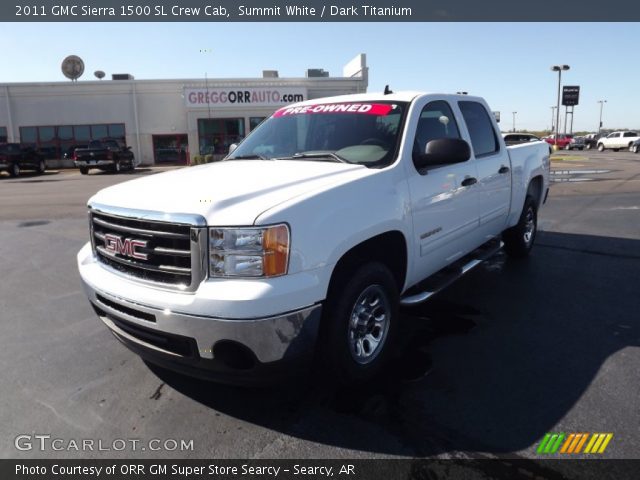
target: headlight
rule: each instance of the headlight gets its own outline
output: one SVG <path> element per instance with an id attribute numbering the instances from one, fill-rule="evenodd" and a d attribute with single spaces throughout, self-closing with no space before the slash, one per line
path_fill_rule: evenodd
<path id="1" fill-rule="evenodd" d="M 210 270 L 210 277 L 269 277 L 287 274 L 290 236 L 288 226 L 283 224 L 266 227 L 221 228 L 211 228 L 209 232 Z"/>

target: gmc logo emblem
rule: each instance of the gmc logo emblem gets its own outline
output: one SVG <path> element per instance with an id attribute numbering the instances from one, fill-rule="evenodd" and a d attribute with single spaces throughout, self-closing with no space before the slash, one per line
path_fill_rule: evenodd
<path id="1" fill-rule="evenodd" d="M 142 260 L 148 260 L 148 254 L 137 251 L 138 248 L 145 248 L 148 242 L 141 240 L 127 238 L 123 238 L 118 235 L 108 233 L 104 235 L 105 247 L 107 251 L 113 254 L 118 254 L 129 257 Z"/>

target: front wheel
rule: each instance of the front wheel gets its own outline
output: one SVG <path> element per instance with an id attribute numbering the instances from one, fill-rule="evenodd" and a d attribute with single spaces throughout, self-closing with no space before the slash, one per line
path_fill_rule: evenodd
<path id="1" fill-rule="evenodd" d="M 37 172 L 39 174 L 44 174 L 46 169 L 46 164 L 44 160 L 40 160 L 38 163 Z"/>
<path id="2" fill-rule="evenodd" d="M 80 173 L 83 175 L 87 175 L 89 171 L 89 168 L 87 167 L 79 167 Z"/>
<path id="3" fill-rule="evenodd" d="M 571 150 L 571 146 L 570 145 L 566 145 L 565 148 L 565 150 Z"/>
<path id="4" fill-rule="evenodd" d="M 518 222 L 515 226 L 504 231 L 502 237 L 506 253 L 510 256 L 516 258 L 522 258 L 528 256 L 533 246 L 537 232 L 537 207 L 533 197 L 527 194 L 521 215 Z"/>
<path id="5" fill-rule="evenodd" d="M 122 167 L 119 160 L 115 160 L 115 162 L 112 168 L 112 171 L 115 173 L 119 173 L 122 171 Z"/>
<path id="6" fill-rule="evenodd" d="M 603 152 L 605 149 L 603 144 L 599 144 L 598 146 L 598 150 L 599 152 Z"/>
<path id="7" fill-rule="evenodd" d="M 586 144 L 585 148 L 586 150 L 590 150 L 592 147 L 592 145 L 590 144 Z"/>
<path id="8" fill-rule="evenodd" d="M 639 151 L 639 146 L 637 145 L 633 145 L 631 148 L 631 152 L 637 154 Z"/>
<path id="9" fill-rule="evenodd" d="M 398 320 L 399 292 L 394 276 L 384 264 L 377 262 L 372 262 L 342 273 L 333 281 L 327 300 L 323 320 L 326 334 L 321 336 L 321 348 L 324 359 L 328 365 L 332 374 L 342 383 L 360 383 L 370 380 L 378 374 L 386 362 L 392 349 L 395 331 Z"/>

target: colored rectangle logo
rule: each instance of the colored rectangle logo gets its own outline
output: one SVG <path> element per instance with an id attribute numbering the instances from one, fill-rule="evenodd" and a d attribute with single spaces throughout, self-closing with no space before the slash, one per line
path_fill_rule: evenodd
<path id="1" fill-rule="evenodd" d="M 613 433 L 588 433 L 584 432 L 576 433 L 561 433 L 549 432 L 543 437 L 537 447 L 536 452 L 541 455 L 566 454 L 568 455 L 577 454 L 603 454 L 606 450 L 613 437 Z"/>

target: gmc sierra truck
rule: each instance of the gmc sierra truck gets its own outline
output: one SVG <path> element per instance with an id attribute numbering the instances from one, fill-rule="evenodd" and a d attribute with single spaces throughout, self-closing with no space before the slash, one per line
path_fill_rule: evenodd
<path id="1" fill-rule="evenodd" d="M 75 166 L 79 168 L 81 174 L 86 175 L 92 167 L 116 173 L 126 170 L 133 170 L 135 167 L 135 159 L 130 147 L 123 145 L 118 141 L 114 139 L 92 140 L 86 148 L 77 148 L 73 150 L 73 157 Z"/>
<path id="2" fill-rule="evenodd" d="M 90 241 L 78 252 L 77 261 L 83 284 L 95 312 L 117 339 L 149 362 L 188 374 L 233 383 L 249 383 L 289 374 L 292 369 L 305 367 L 313 356 L 344 382 L 358 382 L 372 379 L 393 353 L 401 306 L 423 302 L 504 246 L 510 256 L 525 257 L 533 246 L 537 229 L 537 212 L 546 199 L 549 185 L 549 147 L 541 141 L 506 147 L 488 104 L 478 96 L 408 93 L 362 94 L 308 101 L 279 109 L 258 127 L 221 162 L 149 176 L 103 189 L 89 200 Z"/>

